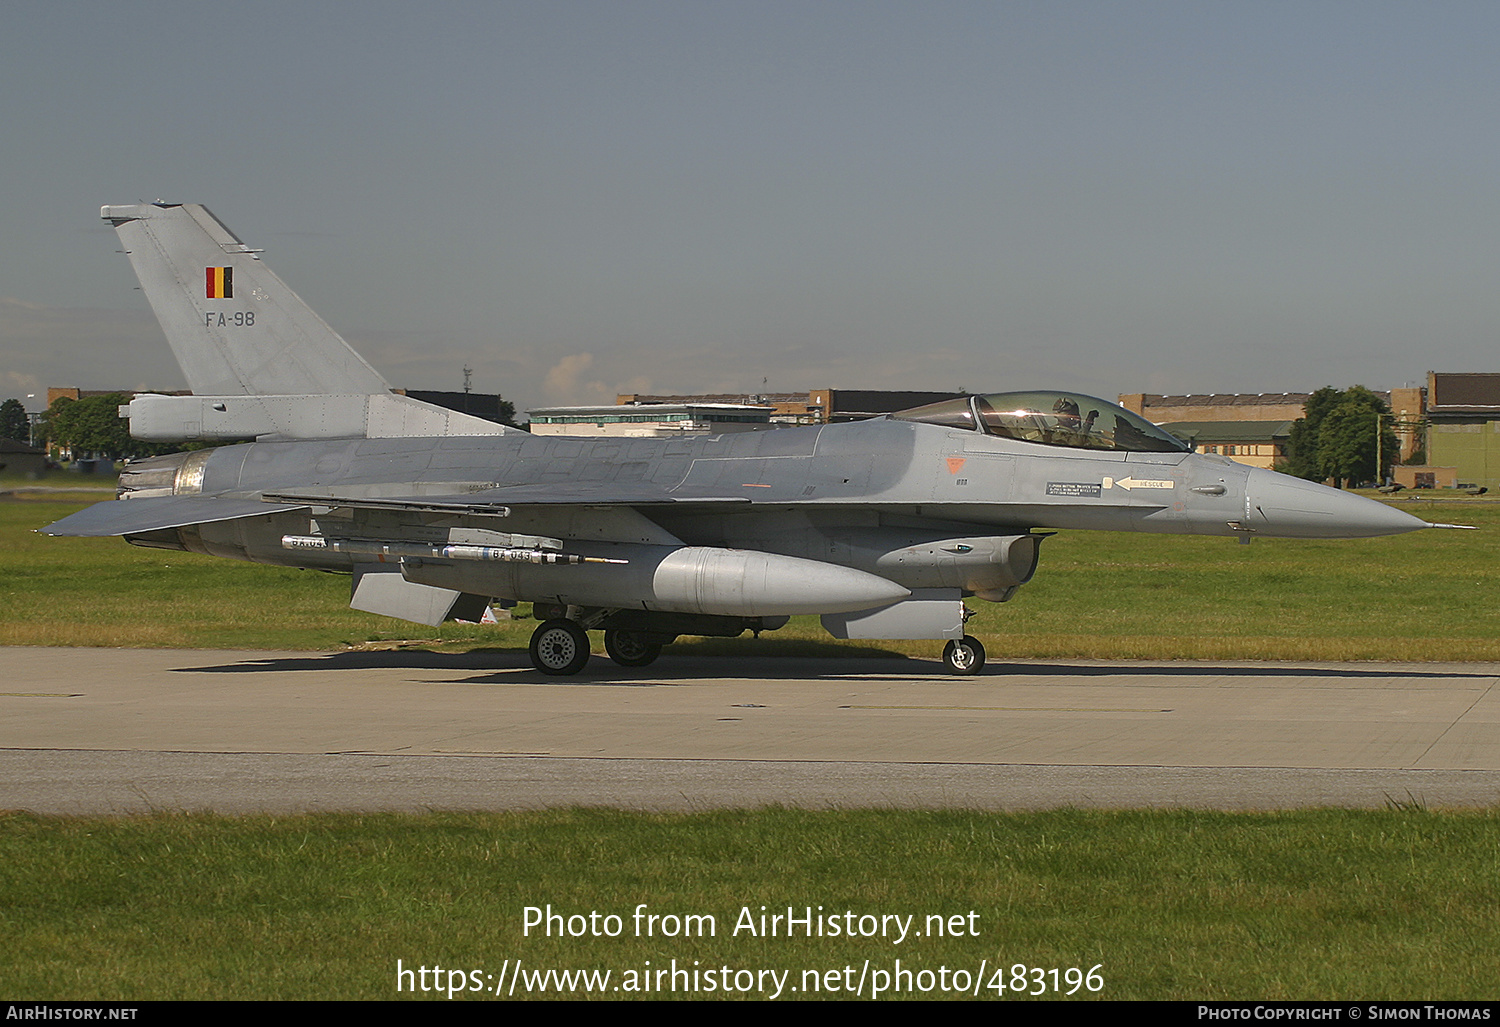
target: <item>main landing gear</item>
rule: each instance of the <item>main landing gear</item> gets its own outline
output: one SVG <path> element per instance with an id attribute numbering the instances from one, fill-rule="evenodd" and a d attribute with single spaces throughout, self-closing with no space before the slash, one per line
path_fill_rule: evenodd
<path id="1" fill-rule="evenodd" d="M 649 641 L 642 632 L 628 630 L 606 629 L 604 633 L 604 643 L 607 654 L 617 664 L 624 667 L 642 667 L 651 664 L 660 656 L 663 646 L 659 643 Z"/>
<path id="2" fill-rule="evenodd" d="M 585 666 L 590 656 L 590 644 L 586 631 L 575 621 L 563 618 L 555 618 L 543 622 L 534 632 L 530 640 L 529 653 L 532 664 L 541 673 L 554 676 L 564 676 L 576 674 Z"/>
<path id="3" fill-rule="evenodd" d="M 529 655 L 535 669 L 550 676 L 571 676 L 581 671 L 590 658 L 590 643 L 586 630 L 577 622 L 567 618 L 554 618 L 543 622 L 534 632 L 530 640 Z M 662 652 L 662 643 L 650 641 L 644 633 L 630 630 L 605 629 L 604 644 L 609 657 L 617 664 L 624 667 L 644 667 L 655 661 Z"/>
<path id="4" fill-rule="evenodd" d="M 975 637 L 965 635 L 961 640 L 949 640 L 943 651 L 943 660 L 950 673 L 957 675 L 977 675 L 984 666 L 986 655 L 982 645 Z"/>
<path id="5" fill-rule="evenodd" d="M 530 640 L 529 655 L 535 670 L 550 676 L 571 676 L 580 672 L 590 659 L 590 641 L 586 630 L 578 621 L 564 617 L 553 617 L 537 627 Z M 604 630 L 604 647 L 611 660 L 621 667 L 642 667 L 652 664 L 660 655 L 664 644 L 652 640 L 652 635 L 638 630 L 611 628 Z M 941 656 L 950 674 L 967 676 L 980 674 L 987 656 L 983 645 L 973 636 L 965 635 L 961 639 L 948 641 Z"/>

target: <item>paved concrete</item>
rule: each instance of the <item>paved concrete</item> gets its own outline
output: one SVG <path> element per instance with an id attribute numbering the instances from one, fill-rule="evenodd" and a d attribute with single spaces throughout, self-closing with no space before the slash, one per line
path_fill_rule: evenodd
<path id="1" fill-rule="evenodd" d="M 1116 663 L 1053 660 L 994 667 L 978 678 L 948 678 L 935 661 L 665 658 L 650 668 L 626 671 L 598 658 L 576 679 L 545 678 L 518 657 L 397 652 L 310 653 L 12 648 L 0 650 L 0 807 L 64 813 L 191 809 L 292 811 L 306 809 L 503 809 L 575 803 L 673 810 L 753 805 L 1041 808 L 1061 805 L 1280 808 L 1313 805 L 1365 806 L 1417 800 L 1430 805 L 1487 806 L 1500 802 L 1500 666 L 1447 664 Z"/>

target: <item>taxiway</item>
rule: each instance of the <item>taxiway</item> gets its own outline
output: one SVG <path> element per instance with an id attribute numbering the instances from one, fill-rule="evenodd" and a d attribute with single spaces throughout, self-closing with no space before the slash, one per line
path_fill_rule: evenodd
<path id="1" fill-rule="evenodd" d="M 1309 664 L 1041 661 L 994 666 L 977 678 L 949 678 L 935 662 L 877 659 L 733 659 L 668 655 L 650 668 L 626 671 L 598 658 L 578 678 L 545 678 L 532 670 L 523 654 L 442 655 L 418 651 L 332 653 L 13 648 L 0 650 L 0 808 L 62 814 L 186 810 L 223 811 L 510 809 L 571 805 L 683 810 L 766 805 L 1007 809 L 1171 806 L 1236 809 L 1387 805 L 1492 806 L 1500 799 L 1500 667 L 1490 664 Z"/>

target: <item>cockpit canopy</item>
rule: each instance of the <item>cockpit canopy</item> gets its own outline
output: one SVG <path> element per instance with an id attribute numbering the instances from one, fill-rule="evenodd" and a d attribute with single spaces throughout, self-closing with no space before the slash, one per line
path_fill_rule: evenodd
<path id="1" fill-rule="evenodd" d="M 1012 392 L 998 394 L 965 396 L 892 414 L 894 419 L 937 424 L 1016 440 L 1073 448 L 1135 452 L 1189 452 L 1190 445 L 1112 402 L 1079 394 L 1052 392 Z"/>

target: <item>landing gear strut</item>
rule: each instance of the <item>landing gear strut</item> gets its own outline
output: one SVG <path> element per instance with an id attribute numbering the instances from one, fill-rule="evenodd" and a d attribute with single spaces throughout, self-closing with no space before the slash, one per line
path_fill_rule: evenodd
<path id="1" fill-rule="evenodd" d="M 576 674 L 586 665 L 590 656 L 590 644 L 587 634 L 581 626 L 574 621 L 562 618 L 546 620 L 535 631 L 530 639 L 529 653 L 532 664 L 541 673 L 553 676 L 564 676 Z"/>
<path id="2" fill-rule="evenodd" d="M 982 645 L 975 637 L 965 635 L 962 639 L 949 641 L 943 650 L 943 659 L 950 673 L 957 675 L 977 675 L 984 665 L 986 654 Z"/>
<path id="3" fill-rule="evenodd" d="M 614 662 L 623 667 L 641 667 L 649 665 L 659 657 L 663 648 L 661 644 L 649 641 L 642 632 L 628 630 L 608 629 L 604 633 L 604 644 L 607 653 Z"/>

